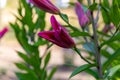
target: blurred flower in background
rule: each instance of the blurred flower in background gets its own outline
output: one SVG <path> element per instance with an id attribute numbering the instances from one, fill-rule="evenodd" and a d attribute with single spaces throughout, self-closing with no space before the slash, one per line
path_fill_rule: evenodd
<path id="1" fill-rule="evenodd" d="M 4 36 L 7 31 L 8 33 L 8 28 L 6 27 L 4 28 L 0 31 L 0 39 Z"/>
<path id="2" fill-rule="evenodd" d="M 6 5 L 7 0 L 0 0 L 0 8 L 4 8 Z"/>
<path id="3" fill-rule="evenodd" d="M 69 5 L 70 0 L 54 0 L 56 1 L 56 5 L 61 8 L 67 8 Z"/>

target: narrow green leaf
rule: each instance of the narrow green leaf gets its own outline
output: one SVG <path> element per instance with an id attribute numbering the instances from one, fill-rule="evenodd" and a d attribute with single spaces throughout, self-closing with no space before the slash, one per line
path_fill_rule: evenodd
<path id="1" fill-rule="evenodd" d="M 84 72 L 86 72 L 94 77 L 94 78 L 98 79 L 99 78 L 98 73 L 91 69 L 88 69 Z"/>
<path id="2" fill-rule="evenodd" d="M 26 64 L 20 63 L 15 63 L 15 64 L 19 69 L 23 70 L 27 70 L 27 66 L 24 65 Z"/>
<path id="3" fill-rule="evenodd" d="M 18 55 L 26 62 L 29 64 L 31 64 L 30 57 L 29 59 L 28 55 L 21 52 L 17 51 Z"/>
<path id="4" fill-rule="evenodd" d="M 83 65 L 75 69 L 72 73 L 69 78 L 71 78 L 76 75 L 83 71 L 87 70 L 88 69 L 94 65 L 88 64 L 84 64 L 86 65 Z"/>
<path id="5" fill-rule="evenodd" d="M 52 78 L 57 69 L 55 66 L 51 71 L 49 75 L 47 80 L 52 80 Z"/>
<path id="6" fill-rule="evenodd" d="M 107 75 L 111 77 L 114 76 L 115 73 L 119 70 L 120 70 L 120 65 L 117 65 L 113 67 L 109 70 L 109 75 Z"/>
<path id="7" fill-rule="evenodd" d="M 111 55 L 103 65 L 103 71 L 105 71 L 116 58 L 120 56 L 120 47 L 117 51 L 116 49 L 116 52 Z"/>
<path id="8" fill-rule="evenodd" d="M 73 37 L 84 36 L 89 36 L 87 37 L 91 36 L 86 32 L 81 32 L 75 31 L 69 34 Z"/>
<path id="9" fill-rule="evenodd" d="M 69 23 L 69 20 L 67 15 L 62 13 L 60 13 L 60 17 L 67 23 Z"/>
<path id="10" fill-rule="evenodd" d="M 51 55 L 50 51 L 46 56 L 45 58 L 44 65 L 44 69 L 46 67 L 49 62 Z"/>
<path id="11" fill-rule="evenodd" d="M 91 5 L 90 4 L 89 8 L 92 12 L 93 11 L 96 9 L 97 5 L 97 3 L 95 3 Z"/>
<path id="12" fill-rule="evenodd" d="M 117 33 L 116 35 L 112 37 L 108 40 L 104 42 L 100 45 L 101 47 L 105 45 L 113 42 L 116 41 L 120 40 L 120 33 Z"/>
<path id="13" fill-rule="evenodd" d="M 20 80 L 38 80 L 37 77 L 38 76 L 35 76 L 29 73 L 22 73 L 16 72 L 16 74 L 19 79 Z"/>

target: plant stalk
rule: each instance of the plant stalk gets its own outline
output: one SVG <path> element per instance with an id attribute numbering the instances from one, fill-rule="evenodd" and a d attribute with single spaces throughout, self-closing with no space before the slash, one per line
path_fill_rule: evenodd
<path id="1" fill-rule="evenodd" d="M 90 62 L 82 56 L 79 50 L 75 47 L 74 46 L 73 50 L 76 51 L 79 56 L 85 61 L 89 64 L 93 64 Z"/>
<path id="2" fill-rule="evenodd" d="M 103 79 L 102 68 L 101 61 L 100 48 L 98 43 L 98 39 L 96 27 L 96 24 L 93 18 L 93 14 L 92 16 L 92 20 L 93 32 L 94 36 L 93 34 L 94 40 L 93 38 L 95 46 L 94 49 L 95 47 L 95 51 L 96 53 L 95 54 L 97 67 L 98 72 L 100 80 L 101 79 Z"/>
<path id="3" fill-rule="evenodd" d="M 102 68 L 101 59 L 100 49 L 98 41 L 97 31 L 96 27 L 97 21 L 98 23 L 100 9 L 100 5 L 99 4 L 98 9 L 97 15 L 95 20 L 94 21 L 93 12 L 91 12 L 91 18 L 93 30 L 93 38 L 95 46 L 94 46 L 96 54 L 95 52 L 95 55 L 96 61 L 98 74 L 99 75 L 99 79 L 102 80 L 103 80 Z"/>

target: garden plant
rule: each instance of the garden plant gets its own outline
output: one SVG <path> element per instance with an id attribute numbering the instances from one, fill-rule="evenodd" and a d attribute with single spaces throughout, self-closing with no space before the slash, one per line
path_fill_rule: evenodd
<path id="1" fill-rule="evenodd" d="M 68 79 L 69 80 L 74 76 L 81 73 L 81 72 L 85 72 L 95 78 L 95 80 L 119 80 L 120 78 L 120 1 L 118 0 L 77 0 L 76 2 L 72 2 L 68 3 L 74 8 L 71 8 L 75 11 L 77 18 L 75 23 L 79 22 L 79 26 L 74 26 L 75 24 L 70 23 L 69 19 L 70 19 L 68 15 L 63 13 L 62 12 L 59 8 L 58 8 L 49 0 L 28 0 L 30 1 L 23 0 L 19 0 L 19 2 L 18 15 L 15 15 L 16 19 L 15 23 L 10 23 L 10 25 L 13 29 L 17 39 L 21 46 L 24 50 L 24 52 L 18 51 L 16 51 L 18 54 L 23 60 L 23 62 L 19 62 L 14 64 L 21 70 L 20 72 L 16 72 L 16 74 L 19 80 L 52 80 L 53 76 L 54 75 L 56 71 L 56 67 L 52 68 L 51 71 L 48 71 L 47 66 L 49 62 L 51 53 L 52 52 L 48 49 L 54 44 L 62 48 L 71 49 L 85 61 L 85 64 L 77 67 L 73 71 Z M 46 19 L 50 21 L 51 25 L 49 29 L 45 29 L 49 26 L 46 26 L 45 16 L 46 18 L 46 13 L 50 13 L 51 17 Z M 40 52 L 39 47 L 44 45 L 45 47 L 46 45 L 46 49 L 43 56 L 40 55 Z M 62 19 L 65 23 L 66 24 L 61 24 L 55 16 L 57 16 Z M 83 57 L 83 53 L 88 55 Z"/>

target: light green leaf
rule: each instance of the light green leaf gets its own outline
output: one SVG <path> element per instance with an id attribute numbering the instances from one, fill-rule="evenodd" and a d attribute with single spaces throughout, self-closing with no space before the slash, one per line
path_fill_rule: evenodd
<path id="1" fill-rule="evenodd" d="M 117 33 L 116 35 L 112 37 L 108 40 L 104 42 L 100 45 L 101 47 L 105 45 L 113 42 L 116 41 L 120 40 L 120 33 Z"/>
<path id="2" fill-rule="evenodd" d="M 116 52 L 111 55 L 103 65 L 103 71 L 105 71 L 116 58 L 117 57 L 119 57 L 120 55 L 120 47 L 117 51 L 116 49 Z"/>
<path id="3" fill-rule="evenodd" d="M 120 65 L 118 65 L 114 66 L 114 67 L 110 69 L 109 74 L 108 76 L 112 77 L 119 69 L 120 71 Z"/>

